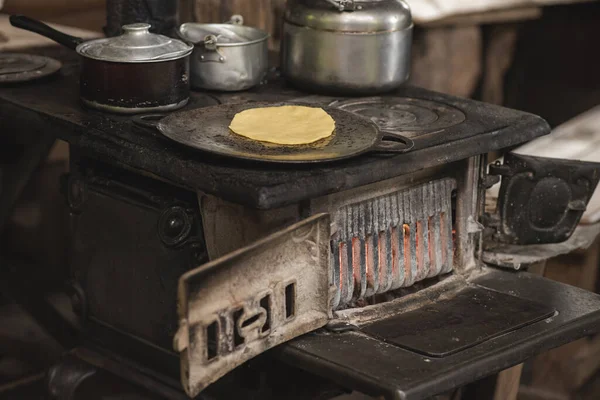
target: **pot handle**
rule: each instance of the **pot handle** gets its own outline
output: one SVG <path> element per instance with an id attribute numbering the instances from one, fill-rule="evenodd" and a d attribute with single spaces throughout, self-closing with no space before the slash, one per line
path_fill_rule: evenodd
<path id="1" fill-rule="evenodd" d="M 167 116 L 166 114 L 154 113 L 156 114 L 149 114 L 137 115 L 132 118 L 133 123 L 137 125 L 142 127 L 147 128 L 154 130 L 158 130 L 158 124 L 163 118 Z"/>
<path id="2" fill-rule="evenodd" d="M 244 23 L 244 19 L 242 15 L 236 14 L 234 15 L 232 15 L 228 21 L 224 22 L 226 24 L 239 25 L 243 25 Z"/>
<path id="3" fill-rule="evenodd" d="M 226 60 L 226 58 L 219 48 L 218 44 L 219 35 L 206 35 L 203 42 L 204 48 L 209 51 L 202 54 L 199 59 L 200 62 L 217 62 L 224 63 Z"/>
<path id="4" fill-rule="evenodd" d="M 69 35 L 56 30 L 42 22 L 22 15 L 11 15 L 9 19 L 12 26 L 36 33 L 46 37 L 73 50 L 84 41 L 83 39 Z"/>
<path id="5" fill-rule="evenodd" d="M 329 3 L 335 7 L 341 12 L 346 11 L 353 11 L 359 9 L 361 9 L 361 6 L 356 6 L 354 2 L 354 0 L 324 0 Z"/>
<path id="6" fill-rule="evenodd" d="M 414 146 L 414 142 L 410 139 L 402 135 L 393 132 L 386 131 L 382 132 L 382 137 L 379 143 L 376 144 L 371 150 L 375 152 L 400 153 L 404 153 L 410 151 Z"/>
<path id="7" fill-rule="evenodd" d="M 211 34 L 204 37 L 204 45 L 207 50 L 216 51 L 218 48 L 218 36 L 216 35 Z"/>

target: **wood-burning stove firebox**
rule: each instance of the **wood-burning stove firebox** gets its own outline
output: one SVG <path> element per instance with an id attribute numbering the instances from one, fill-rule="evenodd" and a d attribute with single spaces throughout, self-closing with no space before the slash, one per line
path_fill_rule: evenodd
<path id="1" fill-rule="evenodd" d="M 187 109 L 247 101 L 281 101 L 337 107 L 370 119 L 387 131 L 400 131 L 414 141 L 414 150 L 400 155 L 366 155 L 336 163 L 294 167 L 236 161 L 190 150 L 175 144 L 148 127 L 143 118 L 114 116 L 83 109 L 77 102 L 76 65 L 67 65 L 59 77 L 31 85 L 5 88 L 0 94 L 0 120 L 64 139 L 71 144 L 71 171 L 62 183 L 72 217 L 71 288 L 77 300 L 82 342 L 52 373 L 48 384 L 53 393 L 70 393 L 93 369 L 107 370 L 167 398 L 184 398 L 182 387 L 189 395 L 222 398 L 257 395 L 261 398 L 280 398 L 287 389 L 310 397 L 331 387 L 350 389 L 388 398 L 420 399 L 449 390 L 518 363 L 540 351 L 599 330 L 600 297 L 529 274 L 493 268 L 482 262 L 482 254 L 493 241 L 519 245 L 566 240 L 572 233 L 598 181 L 598 165 L 510 155 L 488 171 L 485 153 L 510 147 L 547 133 L 550 127 L 538 116 L 410 87 L 379 97 L 358 99 L 308 96 L 274 81 L 248 92 L 237 94 L 194 94 Z M 484 214 L 485 190 L 501 175 L 503 189 L 497 215 Z M 544 208 L 531 200 L 553 198 Z"/>

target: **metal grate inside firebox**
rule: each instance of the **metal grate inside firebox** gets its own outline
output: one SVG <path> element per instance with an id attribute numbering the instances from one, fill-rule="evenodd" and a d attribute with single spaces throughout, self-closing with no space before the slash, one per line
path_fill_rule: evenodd
<path id="1" fill-rule="evenodd" d="M 332 237 L 332 281 L 338 290 L 333 301 L 334 309 L 344 308 L 371 296 L 410 286 L 419 281 L 450 272 L 453 267 L 454 244 L 453 235 L 453 192 L 456 188 L 456 180 L 449 178 L 444 178 L 394 192 L 374 198 L 343 206 L 336 211 L 334 215 L 337 230 Z"/>

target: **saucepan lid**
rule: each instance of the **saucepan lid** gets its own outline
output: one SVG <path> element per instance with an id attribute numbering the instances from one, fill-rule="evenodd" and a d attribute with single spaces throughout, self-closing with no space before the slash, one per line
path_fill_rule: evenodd
<path id="1" fill-rule="evenodd" d="M 103 61 L 130 63 L 154 62 L 167 61 L 182 58 L 190 54 L 194 47 L 180 40 L 167 37 L 167 36 L 156 34 L 149 32 L 151 25 L 144 23 L 137 23 L 123 26 L 124 33 L 119 36 L 110 38 L 87 41 L 77 46 L 76 51 L 81 55 L 86 57 Z"/>

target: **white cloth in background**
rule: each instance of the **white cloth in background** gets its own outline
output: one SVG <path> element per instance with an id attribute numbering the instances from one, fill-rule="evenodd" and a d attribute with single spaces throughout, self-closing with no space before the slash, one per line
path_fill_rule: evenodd
<path id="1" fill-rule="evenodd" d="M 590 0 L 406 0 L 412 9 L 413 18 L 416 23 L 425 23 L 458 15 L 465 14 L 504 10 L 525 7 L 536 7 L 548 5 L 564 4 L 588 1 Z"/>

